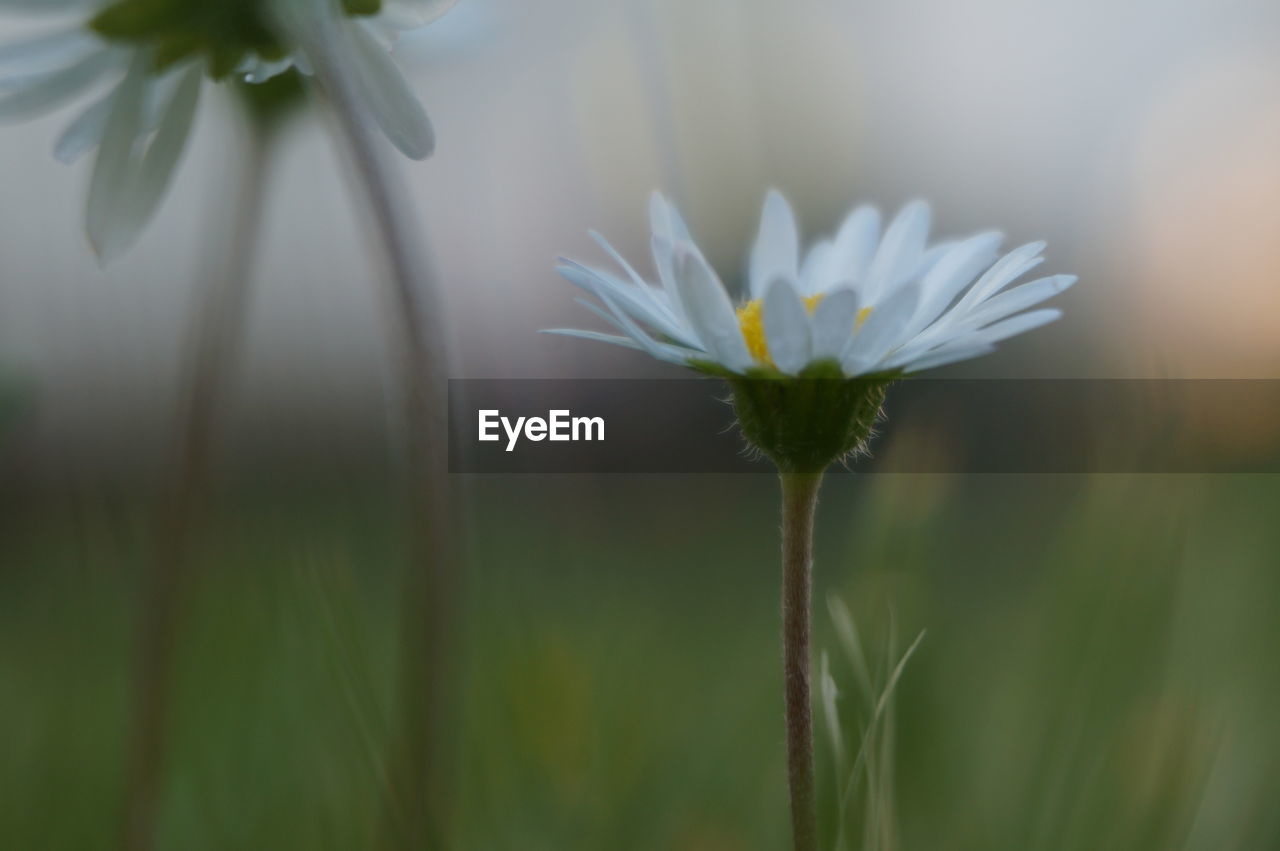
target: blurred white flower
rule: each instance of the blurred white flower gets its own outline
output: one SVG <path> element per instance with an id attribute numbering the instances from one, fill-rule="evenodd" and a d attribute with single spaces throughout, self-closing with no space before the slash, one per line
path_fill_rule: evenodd
<path id="1" fill-rule="evenodd" d="M 83 97 L 93 98 L 56 139 L 53 155 L 66 164 L 96 150 L 85 223 L 93 248 L 105 261 L 130 246 L 155 212 L 184 149 L 193 122 L 204 78 L 261 83 L 292 68 L 308 74 L 321 51 L 350 78 L 371 116 L 400 151 L 417 160 L 429 156 L 434 146 L 432 128 L 422 107 L 388 55 L 397 32 L 426 25 L 452 8 L 453 0 L 0 0 L 0 11 L 56 13 L 63 23 L 50 32 L 0 47 L 0 121 L 35 117 Z"/>
<path id="2" fill-rule="evenodd" d="M 1030 243 L 999 256 L 1000 234 L 992 232 L 926 247 L 931 211 L 923 201 L 907 205 L 882 232 L 879 212 L 863 205 L 850 213 L 834 237 L 817 242 L 801 259 L 795 216 L 783 195 L 771 191 L 765 202 L 760 231 L 749 258 L 749 297 L 737 305 L 694 243 L 676 208 L 656 193 L 651 202 L 652 251 L 660 285 L 648 284 L 600 235 L 591 233 L 625 273 L 625 278 L 566 259 L 556 268 L 570 281 L 598 298 L 604 306 L 578 299 L 621 334 L 568 329 L 548 331 L 642 350 L 659 359 L 708 371 L 750 376 L 803 375 L 819 377 L 908 374 L 992 352 L 996 343 L 1057 319 L 1059 309 L 1027 310 L 1074 284 L 1076 277 L 1058 274 L 1006 289 L 1013 281 L 1042 262 L 1043 242 Z"/>

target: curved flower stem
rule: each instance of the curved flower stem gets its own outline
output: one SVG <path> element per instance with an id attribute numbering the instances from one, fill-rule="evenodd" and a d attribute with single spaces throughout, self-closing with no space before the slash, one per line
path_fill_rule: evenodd
<path id="1" fill-rule="evenodd" d="M 818 846 L 810 678 L 811 578 L 814 515 L 823 473 L 783 472 L 780 476 L 782 492 L 782 600 L 784 663 L 784 682 L 790 800 L 795 851 L 816 851 Z"/>
<path id="2" fill-rule="evenodd" d="M 315 58 L 317 79 L 338 120 L 349 152 L 372 209 L 380 240 L 391 265 L 395 314 L 401 337 L 404 376 L 407 382 L 408 469 L 418 568 L 412 571 L 404 601 L 401 735 L 392 744 L 399 765 L 401 802 L 392 802 L 392 811 L 408 813 L 409 824 L 397 826 L 404 848 L 447 847 L 449 800 L 443 729 L 449 668 L 455 658 L 452 620 L 457 604 L 461 558 L 457 504 L 447 465 L 447 348 L 438 285 L 421 244 L 423 237 L 402 178 L 395 174 L 383 151 L 384 140 L 376 135 L 357 92 L 334 54 L 323 50 Z"/>
<path id="3" fill-rule="evenodd" d="M 216 271 L 208 280 L 194 312 L 191 332 L 194 345 L 186 367 L 188 374 L 179 404 L 179 425 L 171 471 L 157 519 L 156 534 L 141 596 L 133 691 L 132 727 L 128 748 L 122 845 L 129 851 L 148 851 L 156 846 L 155 830 L 160 804 L 173 676 L 173 659 L 190 560 L 193 523 L 206 490 L 214 424 L 225 395 L 245 321 L 249 276 L 258 243 L 267 171 L 274 138 L 270 129 L 256 122 L 231 213 L 231 234 Z"/>

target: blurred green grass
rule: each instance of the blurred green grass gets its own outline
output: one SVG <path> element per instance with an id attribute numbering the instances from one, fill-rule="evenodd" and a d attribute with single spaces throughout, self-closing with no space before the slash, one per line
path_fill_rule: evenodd
<path id="1" fill-rule="evenodd" d="M 882 476 L 832 476 L 820 510 L 817 550 L 818 650 L 836 646 L 822 599 L 833 594 L 850 605 L 872 658 L 928 629 L 897 690 L 896 846 L 907 849 L 1152 849 L 1268 849 L 1280 846 L 1273 791 L 1280 778 L 1280 641 L 1277 509 L 1280 479 L 1266 476 Z M 459 849 L 779 849 L 787 843 L 777 631 L 776 497 L 769 477 L 496 478 L 473 481 L 473 567 L 463 605 L 455 827 Z M 205 521 L 183 634 L 160 847 L 175 849 L 354 849 L 374 846 L 386 808 L 384 748 L 392 727 L 400 585 L 407 520 L 386 483 L 341 481 L 326 487 L 228 486 Z M 150 513 L 136 495 L 93 491 L 8 501 L 0 534 L 0 847 L 26 849 L 111 849 L 116 835 L 133 617 Z M 858 704 L 851 669 L 831 650 L 847 741 L 858 741 Z M 834 837 L 835 770 L 827 754 L 820 769 L 827 835 Z M 855 806 L 847 835 L 862 836 Z"/>

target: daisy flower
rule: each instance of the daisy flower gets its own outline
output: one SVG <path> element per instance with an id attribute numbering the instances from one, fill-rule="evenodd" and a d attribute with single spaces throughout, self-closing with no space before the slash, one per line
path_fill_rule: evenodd
<path id="1" fill-rule="evenodd" d="M 306 74 L 324 58 L 348 74 L 369 115 L 399 149 L 412 158 L 426 158 L 435 144 L 428 117 L 387 53 L 398 32 L 424 26 L 453 7 L 454 0 L 0 0 L 0 11 L 43 12 L 62 20 L 47 32 L 0 47 L 0 120 L 19 120 L 40 115 L 86 97 L 87 102 L 56 139 L 53 155 L 66 164 L 96 151 L 86 215 L 88 236 L 97 253 L 106 260 L 129 246 L 154 213 L 168 185 L 188 139 L 204 80 L 261 83 L 293 68 Z"/>
<path id="2" fill-rule="evenodd" d="M 619 266 L 621 274 L 562 259 L 558 272 L 600 301 L 579 300 L 615 328 L 616 335 L 567 328 L 549 331 L 642 350 L 657 358 L 712 373 L 752 377 L 800 376 L 846 378 L 908 374 L 993 352 L 996 343 L 1059 318 L 1057 309 L 1028 310 L 1074 284 L 1076 277 L 1057 274 L 1009 288 L 1012 283 L 1042 262 L 1045 242 L 1033 242 L 1000 255 L 1001 234 L 991 232 L 927 246 L 931 212 L 924 202 L 910 203 L 882 230 L 880 213 L 866 205 L 851 211 L 833 237 L 817 241 L 802 257 L 795 216 L 784 196 L 773 190 L 766 199 L 758 235 L 750 254 L 747 295 L 736 303 L 694 242 L 677 209 L 657 193 L 651 200 L 652 253 L 659 283 L 649 283 L 598 234 L 592 235 Z"/>
<path id="3" fill-rule="evenodd" d="M 832 463 L 865 450 L 891 383 L 898 377 L 989 353 L 998 342 L 1059 318 L 1058 309 L 1031 309 L 1076 282 L 1074 276 L 1053 276 L 1011 286 L 1042 261 L 1043 242 L 1030 243 L 1000 255 L 1001 234 L 989 232 L 928 247 L 930 208 L 920 201 L 908 205 L 881 231 L 881 216 L 869 206 L 853 209 L 833 237 L 816 242 L 802 257 L 794 213 L 779 192 L 766 197 L 759 234 L 750 253 L 747 294 L 736 303 L 697 247 L 676 209 L 658 194 L 651 201 L 652 253 L 659 283 L 649 283 L 598 234 L 592 234 L 621 270 L 621 274 L 563 259 L 558 271 L 599 301 L 579 300 L 619 333 L 555 329 L 557 333 L 638 349 L 655 357 L 728 379 L 738 426 L 749 445 L 776 464 L 782 490 L 782 639 L 789 796 L 794 851 L 818 851 L 819 842 L 812 718 L 810 640 L 814 520 L 821 480 Z"/>

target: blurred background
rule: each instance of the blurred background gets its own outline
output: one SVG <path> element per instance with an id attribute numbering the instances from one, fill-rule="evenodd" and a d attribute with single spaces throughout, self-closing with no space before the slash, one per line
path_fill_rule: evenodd
<path id="1" fill-rule="evenodd" d="M 456 378 L 677 376 L 638 354 L 535 333 L 540 327 L 594 325 L 551 269 L 558 254 L 599 261 L 590 226 L 638 262 L 647 256 L 646 196 L 660 186 L 680 203 L 700 243 L 728 281 L 741 270 L 766 188 L 784 190 L 812 239 L 863 200 L 890 212 L 914 197 L 931 199 L 943 237 L 999 226 L 1013 243 L 1048 239 L 1047 271 L 1080 274 L 1059 323 L 946 374 L 991 377 L 1277 378 L 1280 371 L 1280 6 L 1269 0 L 1018 2 L 1011 0 L 703 0 L 463 0 L 444 19 L 402 41 L 397 56 L 436 124 L 440 146 L 425 164 L 400 163 L 444 290 Z M 824 614 L 829 595 L 848 603 L 882 683 L 907 644 L 927 629 L 896 690 L 894 771 L 856 789 L 843 819 L 850 849 L 1266 849 L 1280 847 L 1280 818 L 1270 801 L 1280 775 L 1277 482 L 1275 476 L 876 476 L 831 482 L 818 522 L 819 649 L 829 649 L 846 738 L 857 742 L 868 712 Z M 380 763 L 393 710 L 400 598 L 413 520 L 400 496 L 399 395 L 378 255 L 323 116 L 307 115 L 289 125 L 270 170 L 262 249 L 252 273 L 248 331 L 216 434 L 215 487 L 200 517 L 193 583 L 177 640 L 172 753 L 162 795 L 161 848 L 371 848 L 385 807 Z M 787 837 L 777 643 L 774 484 L 768 477 L 509 477 L 470 479 L 464 527 L 472 543 L 456 689 L 459 780 L 449 805 L 459 849 L 759 849 L 783 847 Z M 241 131 L 228 98 L 209 97 L 159 218 L 127 257 L 100 269 L 82 232 L 88 166 L 62 167 L 49 154 L 66 115 L 0 128 L 0 834 L 0 847 L 112 848 L 120 805 L 134 620 L 198 292 Z M 1186 420 L 1272 458 L 1280 436 L 1237 411 L 1187 411 Z M 837 770 L 823 765 L 824 824 L 835 842 Z M 925 422 L 909 451 L 945 452 L 945 431 Z M 0 39 L 31 29 L 23 15 L 4 15 Z"/>

